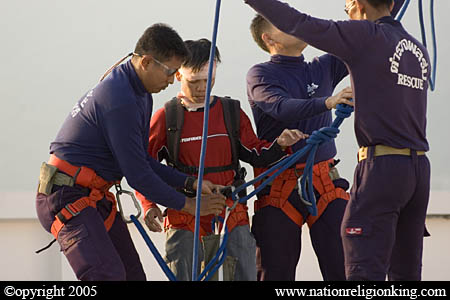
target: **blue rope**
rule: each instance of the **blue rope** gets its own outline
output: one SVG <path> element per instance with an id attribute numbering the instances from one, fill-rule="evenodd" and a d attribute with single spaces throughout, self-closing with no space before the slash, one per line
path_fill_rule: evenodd
<path id="1" fill-rule="evenodd" d="M 221 0 L 216 0 L 216 7 L 211 46 L 209 61 L 209 65 L 205 103 L 204 115 L 203 130 L 201 149 L 199 168 L 197 189 L 196 202 L 196 212 L 194 237 L 193 254 L 192 279 L 193 280 L 197 279 L 198 257 L 199 238 L 200 220 L 200 209 L 202 188 L 205 160 L 207 141 L 210 104 L 210 100 L 213 68 L 215 57 L 216 40 L 217 36 Z"/>
<path id="2" fill-rule="evenodd" d="M 133 222 L 142 236 L 150 250 L 167 277 L 170 281 L 177 281 L 177 279 L 173 272 L 171 271 L 153 243 L 145 230 L 141 224 L 134 215 L 131 215 L 130 218 Z"/>
<path id="3" fill-rule="evenodd" d="M 209 273 L 203 281 L 208 281 L 220 267 L 224 262 L 226 257 L 226 248 L 228 237 L 228 228 L 226 224 L 225 225 L 225 232 L 223 240 L 219 247 L 219 248 L 216 254 L 213 258 L 208 264 L 203 271 L 196 280 L 201 281 L 206 274 Z M 222 255 L 218 263 L 217 264 L 210 272 L 209 271 L 214 265 L 217 261 L 219 259 L 220 255 Z M 219 217 L 218 218 L 223 224 L 223 218 Z M 214 227 L 215 218 L 214 220 L 213 218 L 212 225 Z"/>
<path id="4" fill-rule="evenodd" d="M 403 17 L 410 3 L 410 0 L 406 0 L 403 6 L 402 7 L 402 8 L 398 14 L 396 18 L 397 21 L 401 21 L 401 20 Z"/>
<path id="5" fill-rule="evenodd" d="M 431 69 L 432 67 L 432 73 L 429 80 L 429 85 L 431 90 L 434 91 L 435 89 L 436 72 L 437 66 L 437 45 L 435 28 L 434 11 L 434 0 L 430 0 L 430 18 L 432 38 L 432 43 L 433 59 Z M 427 44 L 427 40 L 425 27 L 425 23 L 423 13 L 423 4 L 422 0 L 419 0 L 418 3 L 419 17 L 422 42 L 425 47 L 428 48 Z"/>
<path id="6" fill-rule="evenodd" d="M 431 91 L 435 90 L 436 79 L 437 67 L 437 42 L 435 26 L 434 9 L 434 0 L 430 0 L 430 19 L 431 27 L 432 49 L 433 56 L 432 63 L 432 72 L 429 80 L 429 84 Z M 419 21 L 422 40 L 422 44 L 427 48 L 428 48 L 427 44 L 427 40 L 425 26 L 425 22 L 423 14 L 423 0 L 419 0 L 418 3 Z M 410 0 L 406 0 L 403 6 L 396 19 L 396 20 L 400 21 L 403 17 L 410 3 Z"/>
<path id="7" fill-rule="evenodd" d="M 437 42 L 435 26 L 434 9 L 434 0 L 430 0 L 430 19 L 431 25 L 432 41 L 433 51 L 432 74 L 430 80 L 430 88 L 433 92 L 435 89 L 436 80 L 437 62 Z"/>
<path id="8" fill-rule="evenodd" d="M 338 128 L 342 123 L 344 119 L 349 117 L 353 111 L 353 107 L 342 104 L 338 104 L 336 110 L 336 117 L 330 127 L 325 127 L 313 132 L 306 142 L 306 146 L 273 166 L 252 180 L 240 186 L 233 191 L 232 196 L 233 200 L 239 200 L 239 202 L 243 203 L 258 193 L 277 177 L 280 174 L 291 166 L 297 163 L 300 158 L 307 154 L 308 156 L 303 175 L 301 179 L 301 195 L 302 201 L 306 204 L 309 211 L 312 215 L 317 215 L 317 210 L 312 180 L 312 167 L 313 169 L 315 155 L 318 148 L 323 143 L 335 138 L 339 132 Z M 266 178 L 268 176 L 269 177 L 261 183 L 261 185 L 245 197 L 238 199 L 238 193 L 247 187 L 256 183 Z M 270 176 L 269 175 L 275 171 L 275 173 Z"/>
<path id="9" fill-rule="evenodd" d="M 216 272 L 224 262 L 227 254 L 227 250 L 225 247 L 223 250 L 223 254 L 220 259 L 218 263 L 217 264 L 206 277 L 204 281 L 209 281 L 211 278 Z M 225 243 L 225 240 L 224 241 Z"/>

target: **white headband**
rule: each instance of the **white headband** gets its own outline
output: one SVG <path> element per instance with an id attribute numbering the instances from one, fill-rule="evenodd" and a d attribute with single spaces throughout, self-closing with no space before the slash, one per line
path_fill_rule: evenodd
<path id="1" fill-rule="evenodd" d="M 209 64 L 209 60 L 207 64 L 206 62 L 203 67 L 197 72 L 193 72 L 191 68 L 189 68 L 181 67 L 179 70 L 180 74 L 186 79 L 190 81 L 203 80 L 207 79 L 208 78 Z M 212 77 L 214 78 L 216 74 L 216 62 L 214 62 L 213 67 Z"/>

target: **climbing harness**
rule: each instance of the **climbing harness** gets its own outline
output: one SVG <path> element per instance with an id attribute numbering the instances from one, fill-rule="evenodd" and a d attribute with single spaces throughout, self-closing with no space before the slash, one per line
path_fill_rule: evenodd
<path id="1" fill-rule="evenodd" d="M 117 210 L 116 207 L 116 201 L 113 194 L 108 191 L 111 186 L 119 182 L 110 182 L 106 181 L 95 173 L 95 171 L 86 167 L 80 167 L 72 165 L 68 162 L 59 158 L 52 153 L 49 160 L 48 165 L 54 166 L 58 171 L 66 173 L 55 173 L 62 178 L 64 176 L 73 178 L 72 186 L 76 184 L 89 189 L 90 191 L 89 195 L 81 198 L 72 203 L 68 204 L 57 213 L 54 221 L 51 227 L 51 232 L 56 239 L 60 231 L 70 219 L 76 216 L 84 209 L 88 207 L 96 208 L 96 203 L 104 198 L 104 197 L 112 203 L 110 215 L 105 219 L 104 224 L 107 230 L 109 230 L 114 222 Z"/>
<path id="2" fill-rule="evenodd" d="M 253 185 L 262 180 L 265 179 L 257 188 L 245 197 L 240 198 L 239 202 L 246 201 L 258 193 L 278 176 L 291 166 L 297 163 L 298 160 L 305 155 L 308 154 L 307 161 L 303 171 L 300 181 L 302 201 L 307 205 L 308 210 L 311 215 L 316 216 L 317 214 L 317 209 L 314 192 L 313 179 L 313 170 L 315 154 L 319 146 L 323 143 L 335 138 L 339 132 L 338 128 L 342 123 L 344 119 L 349 117 L 353 111 L 353 107 L 343 104 L 338 104 L 336 108 L 336 117 L 330 127 L 324 127 L 318 130 L 314 131 L 306 141 L 306 146 L 301 149 L 270 168 L 253 179 L 235 189 L 232 194 L 232 199 L 237 200 L 236 195 L 243 189 L 250 185 Z"/>

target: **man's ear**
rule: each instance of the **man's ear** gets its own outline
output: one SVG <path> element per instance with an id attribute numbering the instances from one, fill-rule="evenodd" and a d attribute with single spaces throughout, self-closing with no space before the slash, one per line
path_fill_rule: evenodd
<path id="1" fill-rule="evenodd" d="M 356 0 L 355 3 L 356 9 L 360 12 L 361 16 L 365 14 L 366 12 L 366 0 Z"/>
<path id="2" fill-rule="evenodd" d="M 153 60 L 153 57 L 150 55 L 144 55 L 141 60 L 140 62 L 140 66 L 145 70 L 148 70 L 149 66 L 150 67 Z"/>
<path id="3" fill-rule="evenodd" d="M 266 45 L 267 46 L 273 47 L 275 45 L 275 41 L 271 38 L 270 34 L 266 33 L 263 33 L 261 36 L 262 39 Z"/>
<path id="4" fill-rule="evenodd" d="M 390 6 L 390 11 L 391 13 L 395 5 L 395 0 L 393 1 L 392 2 Z"/>
<path id="5" fill-rule="evenodd" d="M 176 76 L 177 81 L 181 81 L 182 77 L 182 75 L 178 70 L 175 74 L 175 78 Z"/>

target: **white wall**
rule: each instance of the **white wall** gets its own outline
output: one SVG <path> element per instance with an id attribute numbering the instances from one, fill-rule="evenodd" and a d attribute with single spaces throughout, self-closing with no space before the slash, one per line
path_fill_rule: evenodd
<path id="1" fill-rule="evenodd" d="M 59 246 L 56 242 L 51 248 L 39 254 L 35 254 L 34 251 L 41 248 L 53 239 L 52 235 L 44 231 L 36 217 L 34 210 L 29 208 L 33 198 L 33 193 L 17 195 L 0 194 L 0 203 L 15 203 L 16 211 L 10 206 L 0 205 L 0 236 L 2 240 L 2 246 L 0 250 L 0 281 L 13 280 L 76 280 L 65 258 L 59 251 Z M 423 280 L 450 280 L 450 241 L 447 236 L 450 228 L 450 216 L 438 216 L 440 211 L 435 211 L 432 204 L 430 208 L 431 215 L 427 218 L 427 226 L 432 236 L 425 239 L 424 246 L 423 269 Z M 302 240 L 302 254 L 297 270 L 297 280 L 322 280 L 317 261 L 312 249 L 307 227 L 305 225 Z M 135 226 L 131 224 L 129 228 L 144 267 L 148 280 L 154 281 L 159 280 L 167 280 Z M 164 255 L 164 244 L 165 238 L 164 234 L 150 233 L 150 237 L 162 255 Z M 133 209 L 131 203 L 125 203 L 126 214 L 132 213 Z M 442 194 L 431 194 L 431 202 L 435 202 Z M 253 213 L 253 207 L 251 203 L 249 213 Z"/>

